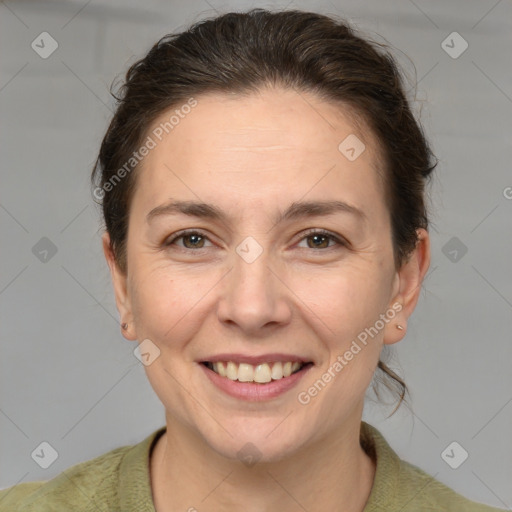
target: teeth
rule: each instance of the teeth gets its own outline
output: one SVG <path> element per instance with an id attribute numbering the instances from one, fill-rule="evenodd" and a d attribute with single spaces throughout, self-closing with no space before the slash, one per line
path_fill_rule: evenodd
<path id="1" fill-rule="evenodd" d="M 214 368 L 216 369 L 217 373 L 223 377 L 226 377 L 227 373 L 226 372 L 226 368 L 223 362 L 219 362 L 214 364 Z"/>
<path id="2" fill-rule="evenodd" d="M 254 381 L 260 383 L 267 383 L 271 381 L 272 380 L 271 375 L 271 371 L 269 366 L 266 362 L 257 366 L 254 372 Z"/>
<path id="3" fill-rule="evenodd" d="M 236 364 L 232 362 L 228 362 L 227 364 L 226 377 L 230 379 L 231 380 L 237 380 L 238 378 L 238 368 Z M 215 365 L 214 367 L 214 372 L 215 370 Z"/>
<path id="4" fill-rule="evenodd" d="M 299 369 L 301 368 L 301 363 L 295 362 L 293 362 L 291 368 L 291 372 L 293 373 Z"/>
<path id="5" fill-rule="evenodd" d="M 283 378 L 283 366 L 281 362 L 275 362 L 273 366 L 271 372 L 271 378 L 275 380 L 277 380 Z"/>
<path id="6" fill-rule="evenodd" d="M 234 381 L 247 382 L 266 383 L 289 376 L 301 368 L 304 364 L 297 362 L 287 362 L 263 363 L 256 366 L 245 363 L 238 364 L 229 360 L 228 362 L 221 362 L 209 363 L 208 366 L 219 375 Z"/>
<path id="7" fill-rule="evenodd" d="M 251 365 L 243 363 L 240 363 L 238 369 L 238 380 L 241 382 L 250 382 L 254 381 L 254 367 Z"/>

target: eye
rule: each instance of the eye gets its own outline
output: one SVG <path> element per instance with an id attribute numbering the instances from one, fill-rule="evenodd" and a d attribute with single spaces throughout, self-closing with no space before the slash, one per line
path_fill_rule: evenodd
<path id="1" fill-rule="evenodd" d="M 333 246 L 328 243 L 333 242 L 338 245 L 344 246 L 347 244 L 341 239 L 328 231 L 320 229 L 311 229 L 304 234 L 301 241 L 311 239 L 313 244 L 311 247 L 309 243 L 307 248 L 314 249 L 329 249 Z M 194 230 L 185 230 L 178 233 L 163 244 L 167 246 L 175 245 L 175 241 L 182 240 L 184 245 L 178 247 L 186 249 L 201 249 L 205 248 L 204 242 L 210 239 L 201 232 Z M 325 244 L 327 241 L 327 247 Z"/>
<path id="2" fill-rule="evenodd" d="M 313 244 L 311 247 L 309 243 L 307 248 L 320 249 L 328 249 L 332 247 L 332 246 L 327 245 L 326 247 L 325 242 L 329 243 L 330 241 L 334 241 L 338 245 L 345 246 L 346 243 L 336 236 L 328 231 L 320 229 L 312 229 L 307 231 L 301 240 L 306 240 L 311 239 Z"/>
<path id="3" fill-rule="evenodd" d="M 204 241 L 209 239 L 205 235 L 198 231 L 188 230 L 177 233 L 172 239 L 166 241 L 164 245 L 167 246 L 173 245 L 176 241 L 181 239 L 185 242 L 183 247 L 186 249 L 200 249 L 204 248 Z"/>

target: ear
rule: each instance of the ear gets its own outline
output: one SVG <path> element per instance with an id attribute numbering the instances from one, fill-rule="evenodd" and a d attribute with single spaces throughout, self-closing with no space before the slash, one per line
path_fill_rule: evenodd
<path id="1" fill-rule="evenodd" d="M 421 285 L 430 265 L 430 238 L 428 232 L 422 228 L 417 229 L 418 239 L 416 247 L 409 258 L 395 274 L 393 298 L 389 305 L 390 310 L 398 311 L 392 321 L 386 324 L 384 335 L 384 344 L 392 344 L 398 342 L 405 336 L 408 318 L 415 309 L 421 289 Z M 403 330 L 397 329 L 396 325 L 401 325 Z M 399 312 L 397 304 L 401 304 L 401 308 Z"/>
<path id="2" fill-rule="evenodd" d="M 133 322 L 133 316 L 129 294 L 127 292 L 127 276 L 121 272 L 116 262 L 110 243 L 110 237 L 107 231 L 102 236 L 103 250 L 110 270 L 115 296 L 116 303 L 121 319 L 121 323 L 128 323 L 128 329 L 121 329 L 123 336 L 127 339 L 132 341 L 137 340 Z"/>

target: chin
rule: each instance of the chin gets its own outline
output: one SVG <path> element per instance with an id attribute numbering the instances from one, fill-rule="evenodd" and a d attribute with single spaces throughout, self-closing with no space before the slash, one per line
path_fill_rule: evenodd
<path id="1" fill-rule="evenodd" d="M 218 454 L 229 459 L 237 459 L 249 466 L 256 462 L 263 463 L 271 463 L 280 461 L 294 454 L 305 442 L 303 429 L 301 432 L 301 438 L 299 439 L 295 430 L 288 425 L 284 429 L 279 424 L 283 419 L 266 419 L 262 421 L 249 421 L 245 417 L 243 422 L 230 421 L 225 428 L 234 436 L 230 436 L 223 429 L 217 430 L 220 435 L 213 435 L 211 430 L 203 434 L 205 442 Z"/>

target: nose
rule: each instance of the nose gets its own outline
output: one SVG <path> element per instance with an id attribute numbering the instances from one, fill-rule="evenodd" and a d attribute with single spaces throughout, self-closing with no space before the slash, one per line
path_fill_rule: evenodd
<path id="1" fill-rule="evenodd" d="M 235 252 L 232 269 L 223 280 L 224 284 L 222 288 L 217 311 L 219 320 L 224 323 L 234 325 L 248 335 L 255 335 L 259 332 L 288 323 L 291 318 L 291 291 L 287 288 L 283 272 L 278 265 L 272 262 L 264 250 L 261 255 L 250 263 Z"/>

